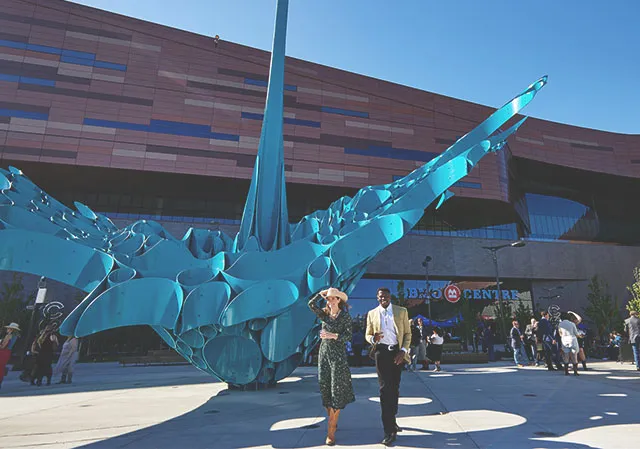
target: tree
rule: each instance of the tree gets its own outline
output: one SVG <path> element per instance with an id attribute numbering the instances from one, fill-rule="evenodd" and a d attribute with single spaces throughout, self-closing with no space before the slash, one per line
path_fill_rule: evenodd
<path id="1" fill-rule="evenodd" d="M 524 304 L 524 303 L 520 298 L 514 312 L 515 318 L 520 324 L 520 327 L 523 331 L 529 323 L 530 325 L 530 321 L 533 316 L 533 314 L 529 306 Z"/>
<path id="2" fill-rule="evenodd" d="M 465 342 L 465 348 L 466 346 L 473 343 L 473 336 L 476 326 L 476 313 L 473 308 L 470 300 L 462 297 L 457 304 L 457 310 L 461 317 L 461 321 L 459 325 L 459 329 L 461 332 Z"/>
<path id="3" fill-rule="evenodd" d="M 18 273 L 13 273 L 11 282 L 4 282 L 0 291 L 0 326 L 4 327 L 12 322 L 17 322 L 23 330 L 28 327 L 29 316 L 29 312 L 26 308 L 32 298 L 24 293 L 24 287 L 22 283 L 22 275 Z"/>
<path id="4" fill-rule="evenodd" d="M 599 279 L 597 275 L 593 275 L 588 286 L 589 292 L 587 296 L 588 304 L 584 309 L 586 316 L 592 320 L 601 339 L 608 334 L 614 329 L 620 327 L 622 321 L 617 301 L 609 292 L 607 283 Z"/>
<path id="5" fill-rule="evenodd" d="M 396 294 L 392 296 L 392 302 L 397 305 L 399 306 L 406 307 L 406 302 L 407 303 L 405 295 L 405 284 L 403 280 L 399 280 L 397 283 L 396 288 Z"/>
<path id="6" fill-rule="evenodd" d="M 495 330 L 500 336 L 496 335 L 498 341 L 506 339 L 509 334 L 510 330 L 512 326 L 511 320 L 513 319 L 512 304 L 507 301 L 502 301 L 502 311 L 498 302 L 494 307 L 495 308 L 496 324 L 499 327 Z"/>
<path id="7" fill-rule="evenodd" d="M 640 267 L 635 267 L 633 271 L 634 278 L 636 282 L 629 286 L 627 288 L 631 296 L 631 298 L 628 302 L 626 307 L 629 312 L 634 311 L 640 313 Z"/>

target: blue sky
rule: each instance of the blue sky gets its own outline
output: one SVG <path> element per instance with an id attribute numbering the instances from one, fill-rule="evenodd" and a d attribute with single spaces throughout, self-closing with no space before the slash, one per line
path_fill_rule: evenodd
<path id="1" fill-rule="evenodd" d="M 549 84 L 524 112 L 532 116 L 573 125 L 631 134 L 640 134 L 640 57 L 640 2 L 636 0 L 539 0 L 535 2 L 519 0 L 290 0 L 287 55 L 426 90 L 495 107 L 500 106 L 542 75 L 549 74 Z M 80 3 L 205 35 L 219 34 L 222 39 L 270 51 L 276 0 L 75 0 Z"/>

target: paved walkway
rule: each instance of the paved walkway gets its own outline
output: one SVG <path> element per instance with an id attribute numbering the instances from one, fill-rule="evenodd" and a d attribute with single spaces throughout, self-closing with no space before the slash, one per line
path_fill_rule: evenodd
<path id="1" fill-rule="evenodd" d="M 17 381 L 17 373 L 11 373 L 0 391 L 0 448 L 133 448 L 137 449 L 264 448 L 308 448 L 323 447 L 326 425 L 314 368 L 300 368 L 276 388 L 257 392 L 228 391 L 225 384 L 214 381 L 190 366 L 121 368 L 113 364 L 82 364 L 77 366 L 74 384 L 32 387 Z M 404 429 L 396 443 L 397 448 L 637 448 L 640 432 L 640 375 L 629 363 L 623 366 L 612 362 L 598 362 L 577 378 L 536 368 L 517 369 L 507 363 L 447 366 L 442 373 L 423 372 L 403 374 L 398 422 Z M 337 435 L 339 446 L 355 448 L 383 447 L 376 376 L 373 368 L 357 368 L 352 370 L 357 400 L 342 413 Z"/>

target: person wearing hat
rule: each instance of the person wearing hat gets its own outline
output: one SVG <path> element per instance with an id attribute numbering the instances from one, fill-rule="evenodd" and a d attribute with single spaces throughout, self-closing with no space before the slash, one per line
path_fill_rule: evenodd
<path id="1" fill-rule="evenodd" d="M 564 315 L 563 319 L 558 326 L 558 332 L 560 337 L 563 354 L 564 367 L 565 375 L 569 375 L 568 366 L 569 361 L 572 362 L 574 375 L 578 376 L 578 367 L 577 355 L 579 351 L 578 336 L 579 333 L 576 324 L 580 322 L 581 318 L 577 313 L 569 311 Z"/>
<path id="2" fill-rule="evenodd" d="M 20 334 L 20 328 L 18 324 L 13 322 L 8 325 L 4 327 L 6 331 L 5 335 L 0 341 L 0 388 L 5 374 L 6 366 L 11 356 L 11 351 L 17 340 Z"/>
<path id="3" fill-rule="evenodd" d="M 328 428 L 326 440 L 326 444 L 331 446 L 335 445 L 335 435 L 340 412 L 348 404 L 355 401 L 350 372 L 346 351 L 346 343 L 352 339 L 352 321 L 347 307 L 348 295 L 334 287 L 322 291 L 311 299 L 308 304 L 311 311 L 315 313 L 322 323 L 320 334 L 321 342 L 318 357 L 318 377 L 323 405 L 327 409 L 328 419 Z M 320 303 L 324 302 L 324 307 Z"/>

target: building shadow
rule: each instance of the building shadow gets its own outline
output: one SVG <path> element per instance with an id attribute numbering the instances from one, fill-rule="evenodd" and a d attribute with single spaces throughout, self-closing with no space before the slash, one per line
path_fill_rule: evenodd
<path id="1" fill-rule="evenodd" d="M 254 392 L 222 390 L 196 409 L 158 424 L 118 436 L 80 446 L 87 449 L 107 449 L 131 447 L 143 449 L 174 449 L 181 446 L 191 449 L 208 448 L 242 449 L 247 448 L 307 448 L 323 446 L 326 433 L 326 422 L 320 400 L 316 377 L 310 375 L 293 382 L 281 384 L 276 389 Z M 530 422 L 540 410 L 524 409 L 517 415 L 498 408 L 483 410 L 465 409 L 448 410 L 435 398 L 427 403 L 416 405 L 401 405 L 398 417 L 399 424 L 410 422 L 418 425 L 407 425 L 398 435 L 397 446 L 415 448 L 468 448 L 489 447 L 493 448 L 554 449 L 569 448 L 586 449 L 594 446 L 563 441 L 541 441 L 540 438 L 554 438 L 591 427 L 595 424 L 586 420 L 584 427 L 578 428 L 560 423 L 554 426 L 555 433 L 541 431 L 541 427 Z M 346 408 L 342 414 L 337 435 L 338 445 L 344 447 L 362 447 L 379 445 L 383 437 L 379 414 L 379 405 L 374 401 L 377 394 L 377 383 L 365 380 L 372 377 L 368 374 L 353 378 L 358 400 Z M 496 413 L 496 422 L 481 429 L 468 431 L 463 429 L 443 430 L 455 414 L 475 412 L 479 414 Z M 512 426 L 500 420 L 501 415 L 519 423 Z M 489 377 L 490 373 L 476 374 Z"/>
<path id="2" fill-rule="evenodd" d="M 113 377 L 106 377 L 83 368 L 94 366 L 94 364 L 78 364 L 76 367 L 75 382 L 71 384 L 57 384 L 59 376 L 54 377 L 48 386 L 43 382 L 42 386 L 36 386 L 18 380 L 19 372 L 12 372 L 4 381 L 0 393 L 0 397 L 20 397 L 44 395 L 53 395 L 83 392 L 93 392 L 128 389 L 149 388 L 168 386 L 185 386 L 220 382 L 209 375 L 201 372 L 189 365 L 186 370 L 181 365 L 182 371 L 180 375 L 167 376 L 166 368 L 175 368 L 171 366 L 138 366 L 122 367 L 112 371 Z M 97 382 L 91 377 L 95 374 L 100 375 L 101 381 Z"/>

